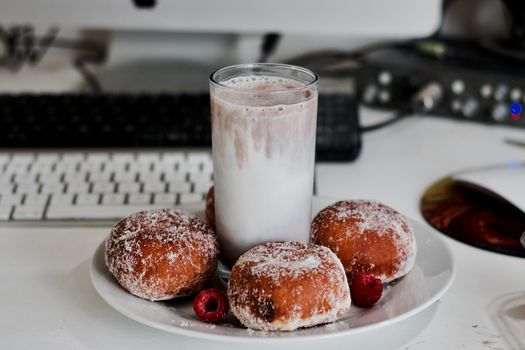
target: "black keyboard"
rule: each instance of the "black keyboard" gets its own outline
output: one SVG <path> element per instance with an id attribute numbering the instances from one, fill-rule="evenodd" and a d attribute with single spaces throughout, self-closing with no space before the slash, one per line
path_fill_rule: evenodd
<path id="1" fill-rule="evenodd" d="M 210 147 L 211 143 L 209 97 L 208 93 L 196 94 L 121 94 L 112 93 L 99 95 L 79 94 L 34 94 L 0 95 L 0 148 L 137 148 Z M 359 155 L 361 141 L 358 126 L 357 108 L 352 98 L 345 94 L 321 94 L 319 101 L 317 144 L 317 161 L 352 161 Z"/>

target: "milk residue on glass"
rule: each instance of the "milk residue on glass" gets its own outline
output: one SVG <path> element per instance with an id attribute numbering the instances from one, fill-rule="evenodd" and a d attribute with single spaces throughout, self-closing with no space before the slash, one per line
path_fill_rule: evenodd
<path id="1" fill-rule="evenodd" d="M 317 91 L 298 81 L 272 76 L 247 76 L 233 78 L 211 88 L 212 133 L 217 230 L 221 241 L 222 254 L 231 266 L 240 254 L 259 243 L 275 240 L 293 240 L 307 242 L 309 238 L 315 145 L 317 102 Z"/>

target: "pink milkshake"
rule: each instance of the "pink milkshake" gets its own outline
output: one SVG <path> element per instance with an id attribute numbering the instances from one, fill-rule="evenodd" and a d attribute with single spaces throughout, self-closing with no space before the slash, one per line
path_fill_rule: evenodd
<path id="1" fill-rule="evenodd" d="M 212 141 L 213 149 L 215 196 L 215 209 L 217 232 L 221 247 L 222 262 L 231 267 L 240 255 L 254 246 L 264 242 L 290 240 L 309 242 L 313 184 L 317 104 L 317 76 L 308 70 L 294 66 L 271 64 L 253 64 L 228 67 L 215 72 L 211 78 Z"/>

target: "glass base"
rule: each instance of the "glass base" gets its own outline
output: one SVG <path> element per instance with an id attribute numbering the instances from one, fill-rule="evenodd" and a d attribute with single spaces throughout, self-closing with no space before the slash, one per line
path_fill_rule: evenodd
<path id="1" fill-rule="evenodd" d="M 231 269 L 229 268 L 220 261 L 219 261 L 217 269 L 219 282 L 226 290 L 227 288 Z"/>

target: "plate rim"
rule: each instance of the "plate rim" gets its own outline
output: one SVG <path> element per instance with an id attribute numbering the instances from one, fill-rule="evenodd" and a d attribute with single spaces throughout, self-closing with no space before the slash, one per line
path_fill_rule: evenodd
<path id="1" fill-rule="evenodd" d="M 398 323 L 411 317 L 428 308 L 441 298 L 450 288 L 455 278 L 456 270 L 455 258 L 444 238 L 435 234 L 422 223 L 410 218 L 406 218 L 414 228 L 414 232 L 422 231 L 432 233 L 432 237 L 441 247 L 443 253 L 447 255 L 450 262 L 450 276 L 447 281 L 427 300 L 419 305 L 397 316 L 371 324 L 337 331 L 319 334 L 306 334 L 298 336 L 272 337 L 253 337 L 242 335 L 214 334 L 175 325 L 166 325 L 148 320 L 148 319 L 130 312 L 116 305 L 102 293 L 97 284 L 97 278 L 95 275 L 98 255 L 103 255 L 103 251 L 107 237 L 98 244 L 90 260 L 89 271 L 91 282 L 101 299 L 114 309 L 123 315 L 141 324 L 170 333 L 201 339 L 243 343 L 280 342 L 291 342 L 318 339 L 318 340 L 359 334 L 385 327 L 392 324 Z M 314 196 L 314 200 L 334 202 L 339 200 L 334 198 Z M 276 332 L 265 332 L 265 334 L 272 334 Z M 287 334 L 293 334 L 293 332 L 287 332 Z"/>

